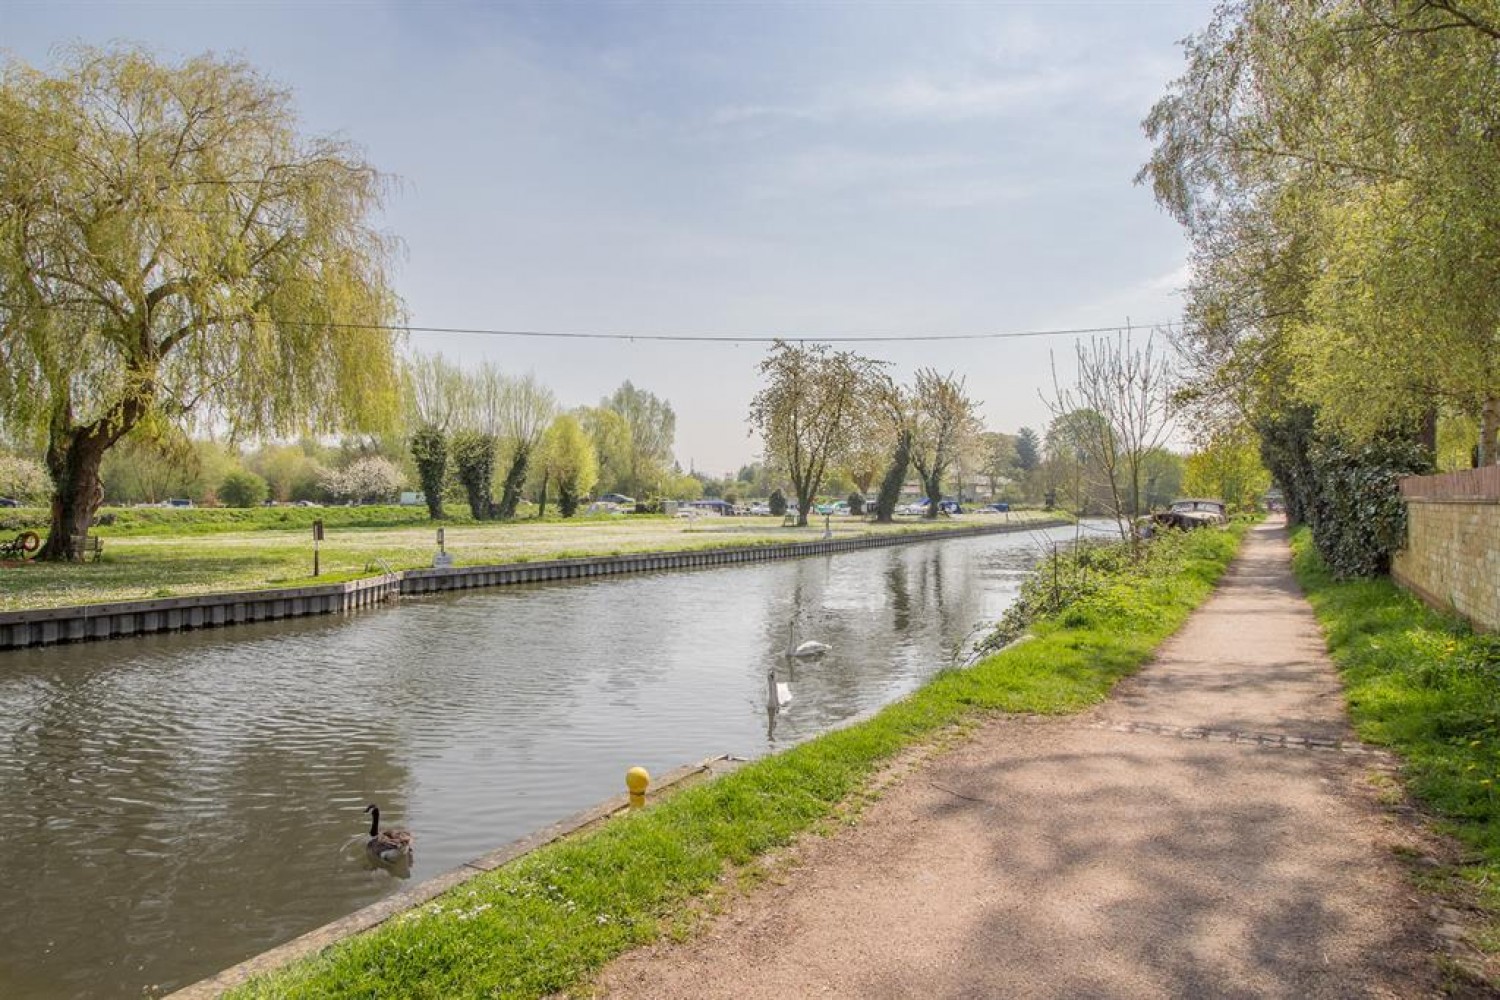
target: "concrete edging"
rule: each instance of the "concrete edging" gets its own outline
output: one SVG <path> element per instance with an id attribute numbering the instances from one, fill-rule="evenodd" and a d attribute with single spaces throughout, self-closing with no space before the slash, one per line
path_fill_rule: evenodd
<path id="1" fill-rule="evenodd" d="M 550 844 L 629 811 L 628 795 L 622 793 L 422 882 L 311 931 L 238 964 L 167 995 L 170 1000 L 197 1000 L 218 996 L 258 976 L 313 955 L 341 941 L 377 927 L 397 915 L 427 903 L 455 887 L 494 870 Z M 675 769 L 653 782 L 653 796 L 677 789 L 699 777 L 713 777 L 736 768 L 743 761 L 726 754 Z"/>
<path id="2" fill-rule="evenodd" d="M 70 642 L 119 638 L 147 634 L 360 610 L 404 596 L 483 587 L 549 582 L 633 573 L 708 567 L 840 553 L 859 549 L 1052 527 L 1068 523 L 1058 519 L 948 528 L 940 531 L 858 536 L 854 538 L 576 558 L 523 563 L 406 570 L 339 584 L 284 589 L 236 592 L 8 612 L 0 612 L 0 651 Z"/>

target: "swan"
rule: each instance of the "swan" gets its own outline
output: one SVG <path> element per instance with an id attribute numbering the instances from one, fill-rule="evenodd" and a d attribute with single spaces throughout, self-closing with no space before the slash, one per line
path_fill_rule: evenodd
<path id="1" fill-rule="evenodd" d="M 767 685 L 768 707 L 774 712 L 787 706 L 793 700 L 790 685 L 785 682 L 781 682 L 776 679 L 776 670 L 774 664 L 767 671 Z"/>
<path id="2" fill-rule="evenodd" d="M 372 860 L 389 864 L 411 859 L 414 839 L 411 833 L 405 830 L 379 830 L 379 822 L 380 812 L 378 806 L 372 803 L 363 810 L 372 815 L 371 825 L 366 846 L 366 851 Z"/>
<path id="3" fill-rule="evenodd" d="M 795 627 L 794 622 L 789 622 L 788 656 L 798 659 L 815 659 L 820 658 L 832 649 L 831 645 L 813 640 L 804 641 L 799 645 L 795 645 Z"/>

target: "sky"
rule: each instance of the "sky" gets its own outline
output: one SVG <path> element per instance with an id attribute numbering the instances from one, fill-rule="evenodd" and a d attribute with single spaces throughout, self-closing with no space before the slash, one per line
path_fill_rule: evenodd
<path id="1" fill-rule="evenodd" d="M 1180 317 L 1188 247 L 1179 228 L 1132 179 L 1150 152 L 1139 123 L 1184 65 L 1180 41 L 1208 24 L 1208 3 L 193 3 L 83 3 L 0 0 L 0 52 L 44 68 L 67 43 L 138 42 L 167 60 L 209 51 L 246 60 L 293 94 L 305 133 L 341 135 L 395 181 L 379 225 L 403 241 L 394 279 L 413 326 L 600 333 L 772 337 L 816 341 L 821 337 L 999 333 L 1167 323 Z M 550 339 L 411 333 L 407 349 L 538 376 L 568 406 L 597 403 L 626 379 L 669 400 L 677 413 L 676 454 L 683 467 L 719 476 L 759 455 L 745 419 L 767 345 Z M 1044 429 L 1054 364 L 1067 382 L 1076 337 L 848 345 L 889 363 L 901 381 L 922 365 L 964 376 L 990 430 Z"/>

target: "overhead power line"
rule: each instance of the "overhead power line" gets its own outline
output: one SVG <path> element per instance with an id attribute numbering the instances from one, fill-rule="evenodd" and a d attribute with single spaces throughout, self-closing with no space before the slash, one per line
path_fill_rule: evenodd
<path id="1" fill-rule="evenodd" d="M 524 330 L 384 324 L 332 323 L 309 323 L 305 325 L 341 329 L 389 330 L 394 332 L 512 337 L 659 342 L 721 343 L 726 344 L 771 343 L 776 341 L 830 343 L 888 343 L 1009 339 L 1121 333 L 1136 329 L 1172 328 L 1173 322 L 1146 324 L 1123 324 L 1099 327 L 972 333 L 937 333 L 894 335 L 829 335 L 790 332 L 773 335 L 739 335 L 624 333 Z"/>

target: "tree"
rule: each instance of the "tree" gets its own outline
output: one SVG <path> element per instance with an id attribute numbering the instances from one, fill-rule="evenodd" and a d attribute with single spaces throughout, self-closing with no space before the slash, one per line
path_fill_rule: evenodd
<path id="1" fill-rule="evenodd" d="M 514 518 L 531 456 L 556 413 L 557 406 L 554 394 L 529 373 L 522 377 L 501 380 L 499 439 L 509 452 L 498 514 L 503 519 Z"/>
<path id="2" fill-rule="evenodd" d="M 1187 43 L 1188 68 L 1144 122 L 1156 150 L 1140 176 L 1188 230 L 1195 249 L 1185 356 L 1196 364 L 1189 400 L 1228 427 L 1247 419 L 1264 435 L 1274 434 L 1284 414 L 1310 406 L 1320 430 L 1367 443 L 1420 428 L 1429 450 L 1436 416 L 1473 418 L 1481 463 L 1500 462 L 1500 201 L 1494 108 L 1500 98 L 1500 34 L 1490 6 L 1453 1 L 1364 0 L 1332 5 L 1250 0 L 1222 6 L 1210 27 Z"/>
<path id="3" fill-rule="evenodd" d="M 1165 359 L 1155 353 L 1153 340 L 1149 335 L 1144 346 L 1137 347 L 1126 332 L 1115 338 L 1093 338 L 1087 346 L 1081 342 L 1076 346 L 1076 382 L 1066 389 L 1059 384 L 1054 366 L 1054 396 L 1048 403 L 1057 417 L 1086 412 L 1092 418 L 1077 422 L 1071 438 L 1085 460 L 1100 471 L 1110 500 L 1110 509 L 1123 539 L 1136 540 L 1130 521 L 1142 511 L 1146 456 L 1160 447 L 1172 425 L 1169 407 L 1170 373 Z"/>
<path id="4" fill-rule="evenodd" d="M 796 346 L 777 339 L 759 368 L 766 383 L 752 400 L 749 421 L 763 436 L 767 455 L 785 471 L 798 498 L 798 526 L 806 527 L 808 515 L 830 463 L 838 461 L 848 441 L 849 423 L 865 390 L 872 382 L 876 369 L 875 363 L 852 352 L 834 352 L 826 345 Z"/>
<path id="5" fill-rule="evenodd" d="M 24 504 L 35 504 L 43 502 L 48 493 L 49 481 L 45 467 L 33 460 L 18 456 L 0 455 L 0 495 Z"/>
<path id="6" fill-rule="evenodd" d="M 1033 428 L 1023 426 L 1019 430 L 1014 440 L 1014 466 L 1024 474 L 1028 474 L 1036 469 L 1039 465 L 1041 460 L 1040 451 L 1040 441 L 1036 432 Z"/>
<path id="7" fill-rule="evenodd" d="M 328 471 L 325 476 L 324 487 L 331 495 L 357 502 L 387 502 L 393 499 L 404 484 L 400 469 L 388 459 L 378 456 L 370 456 L 354 461 L 342 469 Z"/>
<path id="8" fill-rule="evenodd" d="M 924 368 L 917 371 L 912 396 L 912 412 L 915 417 L 911 461 L 921 478 L 928 501 L 925 517 L 936 518 L 943 495 L 943 480 L 948 470 L 956 460 L 967 442 L 980 430 L 977 414 L 978 403 L 964 395 L 965 380 Z"/>
<path id="9" fill-rule="evenodd" d="M 463 379 L 462 372 L 439 355 L 429 356 L 417 355 L 408 362 L 403 371 L 409 422 L 414 425 L 409 445 L 430 517 L 436 520 L 444 517 L 443 494 L 447 473 L 447 437 L 449 426 L 460 404 Z"/>
<path id="10" fill-rule="evenodd" d="M 546 432 L 538 449 L 544 480 L 541 495 L 545 496 L 545 481 L 549 480 L 558 484 L 559 498 L 559 511 L 565 519 L 573 516 L 582 497 L 588 494 L 598 480 L 598 466 L 593 445 L 577 418 L 569 413 L 556 418 Z"/>
<path id="11" fill-rule="evenodd" d="M 1247 425 L 1217 433 L 1203 441 L 1186 460 L 1183 478 L 1183 491 L 1189 495 L 1221 498 L 1231 510 L 1252 510 L 1271 485 L 1270 476 L 1261 462 L 1257 437 Z"/>
<path id="12" fill-rule="evenodd" d="M 247 508 L 260 506 L 266 499 L 269 491 L 266 481 L 254 473 L 241 469 L 230 472 L 221 482 L 217 491 L 219 499 L 223 504 L 230 507 Z"/>
<path id="13" fill-rule="evenodd" d="M 882 476 L 874 508 L 876 523 L 892 523 L 910 465 L 914 436 L 914 416 L 910 395 L 885 372 L 874 377 L 869 393 L 873 401 L 869 411 L 877 422 L 878 436 L 886 441 L 889 456 L 885 472 Z"/>
<path id="14" fill-rule="evenodd" d="M 978 470 L 987 480 L 990 497 L 999 495 L 1002 483 L 1008 482 L 1017 469 L 1016 454 L 1017 438 L 998 432 L 983 432 L 977 435 L 976 445 L 978 453 Z"/>
<path id="15" fill-rule="evenodd" d="M 618 442 L 623 445 L 623 454 L 617 460 L 621 467 L 616 470 L 616 485 L 629 495 L 640 497 L 654 491 L 672 459 L 676 419 L 670 403 L 626 381 L 609 397 L 601 402 L 601 408 L 616 413 L 623 424 L 624 434 Z"/>
<path id="16" fill-rule="evenodd" d="M 366 221 L 380 207 L 385 182 L 348 144 L 336 139 L 298 136 L 289 97 L 243 63 L 199 57 L 169 66 L 134 48 L 74 48 L 53 77 L 11 60 L 0 74 L 0 418 L 47 434 L 46 462 L 53 484 L 51 531 L 40 559 L 75 559 L 101 497 L 99 471 L 104 455 L 126 435 L 179 435 L 193 418 L 223 425 L 233 434 L 284 432 L 303 426 L 375 426 L 392 414 L 395 395 L 394 323 L 400 306 L 385 277 L 394 242 Z"/>
<path id="17" fill-rule="evenodd" d="M 492 493 L 496 445 L 494 437 L 475 430 L 459 430 L 451 436 L 449 447 L 456 467 L 458 478 L 464 490 L 471 514 L 476 521 L 490 519 L 493 506 Z"/>

